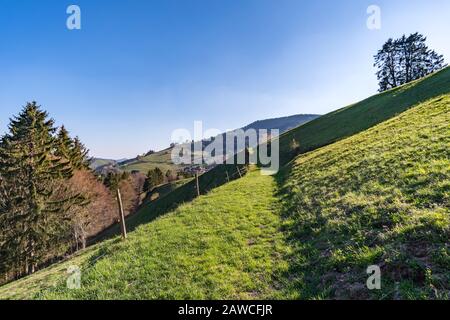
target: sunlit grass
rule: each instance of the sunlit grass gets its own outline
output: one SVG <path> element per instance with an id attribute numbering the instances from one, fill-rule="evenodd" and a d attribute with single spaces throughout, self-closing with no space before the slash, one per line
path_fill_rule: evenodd
<path id="1" fill-rule="evenodd" d="M 116 244 L 105 249 L 108 254 L 93 266 L 83 271 L 83 288 L 79 290 L 66 290 L 64 285 L 47 293 L 46 298 L 119 299 L 258 299 L 267 298 L 274 295 L 273 275 L 280 274 L 288 267 L 282 259 L 286 247 L 283 240 L 283 234 L 279 232 L 280 220 L 274 196 L 275 183 L 272 177 L 263 176 L 257 171 L 253 171 L 243 178 L 219 188 L 189 204 L 183 205 L 173 212 L 137 229 L 126 242 Z"/>
<path id="2" fill-rule="evenodd" d="M 450 221 L 450 95 L 423 104 L 363 133 L 300 157 L 286 169 L 285 176 L 281 181 L 286 229 L 290 235 L 290 243 L 296 249 L 291 258 L 293 262 L 289 274 L 298 280 L 289 282 L 288 291 L 292 297 L 301 298 L 327 297 L 334 298 L 447 298 L 450 288 L 449 255 Z M 384 290 L 370 293 L 364 285 L 366 277 L 365 269 L 372 264 L 378 264 L 382 270 Z"/>
<path id="3" fill-rule="evenodd" d="M 128 220 L 131 229 L 136 229 L 126 243 L 115 239 L 89 249 L 71 260 L 0 288 L 0 298 L 156 299 L 240 299 L 291 298 L 295 299 L 358 298 L 401 298 L 405 299 L 448 298 L 450 261 L 449 238 L 450 140 L 449 95 L 436 98 L 405 112 L 422 101 L 450 91 L 450 68 L 432 77 L 374 97 L 311 122 L 281 136 L 282 162 L 288 164 L 277 177 L 266 177 L 253 170 L 244 178 L 226 184 L 225 169 L 236 177 L 235 166 L 219 166 L 201 177 L 202 196 L 193 201 L 197 194 L 192 181 L 165 195 Z M 382 291 L 369 292 L 365 286 L 366 275 L 365 270 L 370 263 L 382 266 Z M 66 290 L 65 285 L 65 268 L 74 263 L 83 268 L 82 290 Z M 292 163 L 287 163 L 295 156 L 289 146 L 293 138 L 298 139 L 303 152 L 324 146 L 320 149 L 300 156 Z"/>

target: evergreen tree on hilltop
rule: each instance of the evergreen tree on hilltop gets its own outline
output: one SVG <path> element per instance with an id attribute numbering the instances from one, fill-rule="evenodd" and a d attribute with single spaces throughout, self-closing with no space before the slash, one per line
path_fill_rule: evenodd
<path id="1" fill-rule="evenodd" d="M 60 158 L 65 160 L 70 161 L 71 157 L 71 151 L 73 147 L 74 143 L 72 139 L 70 138 L 69 133 L 63 125 L 59 130 L 56 139 L 56 146 L 55 155 Z"/>
<path id="2" fill-rule="evenodd" d="M 73 141 L 73 146 L 71 150 L 70 151 L 70 160 L 74 168 L 80 170 L 80 169 L 84 169 L 88 170 L 89 168 L 89 156 L 88 158 L 89 151 L 85 146 L 80 140 L 78 137 L 75 137 Z"/>
<path id="3" fill-rule="evenodd" d="M 85 169 L 89 169 L 88 151 L 86 147 L 82 144 L 79 138 L 72 139 L 64 126 L 62 126 L 58 132 L 56 140 L 57 149 L 56 147 L 55 155 L 60 158 L 69 161 L 72 168 L 78 170 Z"/>
<path id="4" fill-rule="evenodd" d="M 2 199 L 0 203 L 0 225 L 2 237 L 0 242 L 2 257 L 0 264 L 1 270 L 7 271 L 14 267 L 18 273 L 30 273 L 34 272 L 38 264 L 44 261 L 48 254 L 65 234 L 67 226 L 65 213 L 77 200 L 76 196 L 64 199 L 55 198 L 55 186 L 60 182 L 72 177 L 72 168 L 53 153 L 56 145 L 54 135 L 55 131 L 54 122 L 36 103 L 32 102 L 26 105 L 19 115 L 10 120 L 9 132 L 2 137 L 0 145 L 0 170 Z"/>

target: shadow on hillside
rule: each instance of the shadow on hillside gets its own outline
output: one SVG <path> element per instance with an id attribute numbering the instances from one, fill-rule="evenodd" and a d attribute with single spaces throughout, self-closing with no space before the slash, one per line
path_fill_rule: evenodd
<path id="1" fill-rule="evenodd" d="M 275 177 L 277 187 L 275 195 L 279 202 L 278 208 L 282 221 L 280 231 L 284 236 L 285 243 L 291 250 L 283 257 L 288 263 L 288 268 L 281 274 L 273 275 L 275 282 L 279 285 L 278 289 L 282 292 L 282 296 L 297 299 L 304 299 L 305 281 L 304 271 L 301 264 L 309 262 L 304 260 L 300 261 L 298 257 L 302 257 L 304 253 L 300 244 L 301 239 L 298 236 L 298 225 L 292 222 L 296 211 L 295 203 L 296 203 L 295 197 L 297 197 L 296 193 L 292 191 L 292 187 L 288 183 L 289 177 L 293 174 L 294 160 L 280 170 L 280 171 Z"/>
<path id="2" fill-rule="evenodd" d="M 366 299 L 371 298 L 365 286 L 364 270 L 359 261 L 349 261 L 344 259 L 351 256 L 351 252 L 344 252 L 346 248 L 358 234 L 359 230 L 350 228 L 345 231 L 330 229 L 326 217 L 323 213 L 319 199 L 309 199 L 305 201 L 298 192 L 295 174 L 295 163 L 291 162 L 275 177 L 277 185 L 277 191 L 276 195 L 279 202 L 280 214 L 283 221 L 280 230 L 284 235 L 284 242 L 290 249 L 284 258 L 288 263 L 288 267 L 282 274 L 274 275 L 283 295 L 293 299 Z M 332 252 L 338 248 L 343 248 L 342 261 L 336 259 Z M 363 242 L 368 243 L 370 239 L 366 236 Z"/>
<path id="3" fill-rule="evenodd" d="M 403 164 L 394 153 L 387 157 L 387 152 L 380 156 L 385 162 L 373 161 L 371 165 L 362 158 L 351 167 L 351 172 L 339 171 L 338 176 L 345 176 L 345 180 L 336 179 L 336 174 L 325 176 L 318 174 L 302 184 L 299 165 L 290 163 L 275 177 L 280 211 L 283 220 L 281 231 L 285 236 L 285 241 L 291 250 L 284 258 L 290 265 L 282 275 L 273 275 L 285 296 L 303 299 L 319 298 L 354 299 L 376 299 L 417 298 L 437 299 L 448 298 L 449 287 L 448 262 L 448 242 L 449 234 L 445 193 L 448 189 L 448 177 L 441 167 L 436 168 L 433 175 L 429 170 L 408 175 L 408 180 L 401 175 L 404 169 Z M 379 265 L 382 276 L 382 290 L 369 291 L 366 285 L 368 266 Z M 419 153 L 416 158 L 405 151 L 404 155 L 422 164 L 438 158 L 444 164 L 446 157 L 439 154 Z M 416 146 L 418 150 L 423 149 L 424 144 Z M 351 175 L 356 171 L 362 175 Z M 322 167 L 316 170 L 327 170 Z"/>

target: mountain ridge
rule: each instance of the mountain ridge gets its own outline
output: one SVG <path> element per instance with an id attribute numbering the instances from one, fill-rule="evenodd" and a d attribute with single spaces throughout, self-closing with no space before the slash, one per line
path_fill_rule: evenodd
<path id="1" fill-rule="evenodd" d="M 121 162 L 114 160 L 107 162 L 102 159 L 93 158 L 93 163 L 99 163 L 100 165 L 92 165 L 91 168 L 97 171 L 101 171 L 104 167 L 112 167 L 127 171 L 139 171 L 145 174 L 151 169 L 158 167 L 164 171 L 171 170 L 179 170 L 184 167 L 171 164 L 171 147 L 154 152 L 149 153 L 133 158 Z M 255 121 L 241 128 L 233 130 L 234 131 L 242 129 L 244 130 L 253 129 L 257 130 L 262 129 L 276 129 L 280 130 L 280 134 L 307 122 L 315 119 L 319 117 L 319 115 L 311 114 L 295 114 L 297 115 L 259 120 Z"/>

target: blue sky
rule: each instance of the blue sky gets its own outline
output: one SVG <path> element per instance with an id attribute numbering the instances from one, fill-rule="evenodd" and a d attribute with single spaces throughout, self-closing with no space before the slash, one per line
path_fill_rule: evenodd
<path id="1" fill-rule="evenodd" d="M 372 56 L 387 38 L 418 31 L 428 36 L 430 46 L 450 60 L 449 20 L 450 0 L 327 1 L 275 0 L 76 0 L 69 1 L 56 0 L 0 0 L 0 133 L 6 130 L 8 119 L 28 101 L 35 100 L 47 110 L 60 126 L 63 122 L 73 135 L 78 135 L 95 156 L 113 158 L 131 157 L 149 150 L 167 148 L 172 130 L 179 128 L 193 129 L 194 120 L 203 120 L 205 128 L 233 129 L 260 119 L 303 113 L 326 113 L 376 93 L 377 89 Z M 82 30 L 66 29 L 66 9 L 71 3 L 81 7 Z M 367 6 L 375 4 L 381 8 L 382 28 L 376 31 L 366 28 Z"/>

